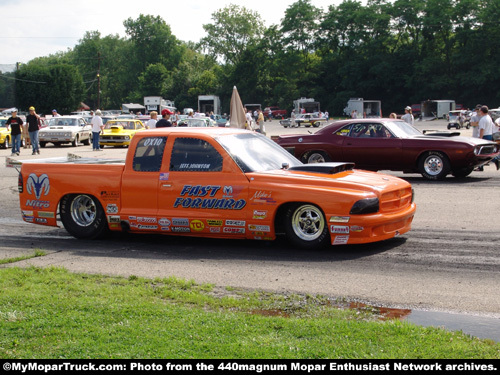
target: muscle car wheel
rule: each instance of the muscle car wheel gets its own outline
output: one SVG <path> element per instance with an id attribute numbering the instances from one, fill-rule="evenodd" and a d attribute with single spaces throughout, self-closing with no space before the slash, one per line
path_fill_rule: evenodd
<path id="1" fill-rule="evenodd" d="M 439 180 L 444 179 L 450 170 L 450 164 L 447 157 L 442 153 L 437 151 L 433 151 L 425 154 L 419 159 L 419 170 L 423 177 L 430 180 Z"/>
<path id="2" fill-rule="evenodd" d="M 60 210 L 61 220 L 66 230 L 72 235 L 77 238 L 90 239 L 98 238 L 106 232 L 108 228 L 105 214 L 101 204 L 96 198 L 89 195 L 82 194 L 66 195 L 61 201 Z"/>
<path id="3" fill-rule="evenodd" d="M 74 141 L 73 140 L 72 144 L 74 147 L 78 147 L 80 144 L 79 140 L 79 136 L 77 135 L 76 134 Z"/>
<path id="4" fill-rule="evenodd" d="M 323 246 L 329 241 L 328 225 L 327 224 L 323 213 L 317 206 L 304 203 L 290 206 L 286 212 L 285 221 L 285 230 L 288 240 L 295 245 L 304 248 L 315 248 Z"/>
<path id="5" fill-rule="evenodd" d="M 316 163 L 322 163 L 331 161 L 327 154 L 325 152 L 321 151 L 312 151 L 310 152 L 309 152 L 303 156 L 302 161 L 307 164 Z"/>
<path id="6" fill-rule="evenodd" d="M 4 149 L 8 149 L 10 146 L 10 142 L 9 144 L 10 140 L 9 137 L 6 137 L 3 147 Z"/>

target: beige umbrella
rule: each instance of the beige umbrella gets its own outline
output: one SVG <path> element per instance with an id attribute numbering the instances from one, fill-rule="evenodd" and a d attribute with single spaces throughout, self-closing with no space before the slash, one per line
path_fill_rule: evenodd
<path id="1" fill-rule="evenodd" d="M 236 128 L 245 129 L 245 125 L 246 119 L 245 111 L 240 97 L 238 92 L 236 86 L 234 86 L 230 104 L 230 128 Z"/>

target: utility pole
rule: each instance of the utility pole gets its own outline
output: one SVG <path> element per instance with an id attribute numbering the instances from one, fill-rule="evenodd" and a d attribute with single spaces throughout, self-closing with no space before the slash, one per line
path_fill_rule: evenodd
<path id="1" fill-rule="evenodd" d="M 102 53 L 98 52 L 98 60 L 97 79 L 98 83 L 97 100 L 97 108 L 95 109 L 100 109 L 100 95 L 101 91 L 100 90 L 100 68 L 101 58 L 101 54 Z"/>

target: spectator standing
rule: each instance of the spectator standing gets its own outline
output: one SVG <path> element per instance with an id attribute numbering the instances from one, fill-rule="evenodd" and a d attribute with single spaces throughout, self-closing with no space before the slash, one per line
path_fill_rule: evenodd
<path id="1" fill-rule="evenodd" d="M 40 127 L 40 116 L 36 113 L 35 109 L 32 105 L 29 109 L 29 114 L 26 118 L 27 127 L 32 147 L 32 155 L 40 154 L 39 145 L 38 134 Z"/>
<path id="2" fill-rule="evenodd" d="M 389 118 L 393 119 L 397 119 L 397 114 L 395 113 L 391 113 L 389 117 Z"/>
<path id="3" fill-rule="evenodd" d="M 159 120 L 156 124 L 156 128 L 167 127 L 172 127 L 172 123 L 170 121 L 170 116 L 174 113 L 168 109 L 163 109 L 161 113 L 162 115 L 162 119 Z"/>
<path id="4" fill-rule="evenodd" d="M 253 130 L 252 122 L 253 122 L 251 110 L 248 110 L 246 114 L 246 129 L 251 130 Z"/>
<path id="5" fill-rule="evenodd" d="M 258 115 L 256 123 L 257 125 L 257 129 L 255 130 L 262 133 L 262 132 L 264 124 L 264 116 L 262 110 L 259 109 L 258 111 Z"/>
<path id="6" fill-rule="evenodd" d="M 92 131 L 93 151 L 102 151 L 99 142 L 100 134 L 103 130 L 104 127 L 101 116 L 102 114 L 100 110 L 99 109 L 95 111 L 95 114 L 91 121 L 92 127 Z"/>
<path id="7" fill-rule="evenodd" d="M 150 116 L 151 118 L 147 121 L 146 126 L 147 129 L 152 129 L 156 128 L 157 118 L 158 113 L 156 111 L 152 111 L 150 114 Z"/>
<path id="8" fill-rule="evenodd" d="M 482 106 L 483 105 L 477 104 L 474 110 L 474 114 L 471 118 L 470 120 L 470 124 L 472 128 L 472 137 L 479 138 L 479 129 L 478 127 L 480 119 L 479 111 Z"/>
<path id="9" fill-rule="evenodd" d="M 414 117 L 412 114 L 412 110 L 410 106 L 407 106 L 405 109 L 405 115 L 402 116 L 401 119 L 411 125 L 414 125 Z"/>
<path id="10" fill-rule="evenodd" d="M 56 109 L 53 109 L 52 112 L 52 116 L 55 117 L 61 117 L 60 113 L 59 115 Z"/>
<path id="11" fill-rule="evenodd" d="M 10 127 L 12 144 L 12 152 L 11 156 L 15 156 L 20 154 L 20 149 L 22 133 L 22 128 L 23 122 L 21 118 L 17 116 L 17 109 L 14 109 L 11 114 L 6 123 L 7 127 Z"/>
<path id="12" fill-rule="evenodd" d="M 493 140 L 493 137 L 492 139 L 494 125 L 492 120 L 488 113 L 489 111 L 488 107 L 486 106 L 482 106 L 479 111 L 479 114 L 480 118 L 478 126 L 479 130 L 479 138 L 485 139 L 488 140 Z"/>

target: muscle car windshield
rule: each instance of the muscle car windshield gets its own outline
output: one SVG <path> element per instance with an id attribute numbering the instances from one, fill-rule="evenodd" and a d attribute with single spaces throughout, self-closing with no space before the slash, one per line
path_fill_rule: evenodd
<path id="1" fill-rule="evenodd" d="M 257 133 L 246 133 L 244 134 L 230 135 L 217 137 L 217 141 L 221 144 L 245 173 L 251 172 L 275 170 L 283 168 L 283 163 L 287 163 L 289 167 L 301 165 L 303 164 L 280 146 L 273 141 Z"/>
<path id="2" fill-rule="evenodd" d="M 76 126 L 79 124 L 77 119 L 71 118 L 54 118 L 50 120 L 49 125 L 50 126 Z"/>
<path id="3" fill-rule="evenodd" d="M 417 129 L 407 123 L 403 121 L 390 121 L 392 122 L 387 122 L 386 125 L 397 137 L 402 138 L 407 138 L 411 136 L 422 135 L 422 133 Z"/>

